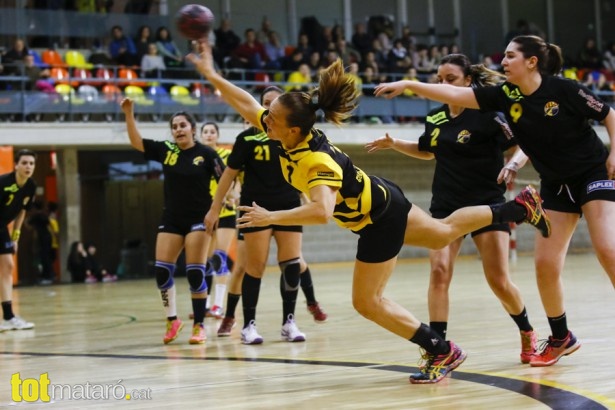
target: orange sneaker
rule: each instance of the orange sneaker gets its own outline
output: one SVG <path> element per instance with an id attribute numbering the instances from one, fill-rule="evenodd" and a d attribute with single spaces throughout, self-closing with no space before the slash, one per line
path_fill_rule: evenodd
<path id="1" fill-rule="evenodd" d="M 563 356 L 569 355 L 573 353 L 581 347 L 581 345 L 575 336 L 569 331 L 567 336 L 562 340 L 555 339 L 551 336 L 549 336 L 548 340 L 543 341 L 541 348 L 541 352 L 536 354 L 531 359 L 529 364 L 533 367 L 541 367 L 550 366 L 554 364 Z"/>
<path id="2" fill-rule="evenodd" d="M 427 361 L 424 366 L 420 366 L 420 372 L 410 375 L 409 380 L 411 384 L 419 384 L 436 383 L 442 380 L 446 375 L 450 373 L 465 361 L 467 354 L 459 347 L 452 342 L 448 341 L 450 348 L 449 354 L 435 355 L 426 354 Z"/>
<path id="3" fill-rule="evenodd" d="M 177 338 L 179 333 L 183 329 L 183 324 L 180 319 L 176 319 L 172 321 L 167 320 L 167 330 L 164 336 L 163 340 L 164 344 L 168 344 Z"/>
<path id="4" fill-rule="evenodd" d="M 201 344 L 205 343 L 206 337 L 204 328 L 202 324 L 195 324 L 192 331 L 192 335 L 189 340 L 189 344 Z"/>
<path id="5" fill-rule="evenodd" d="M 526 364 L 530 363 L 532 357 L 537 351 L 537 337 L 536 332 L 532 330 L 532 331 L 520 331 L 521 339 L 521 350 L 520 357 L 521 363 Z"/>

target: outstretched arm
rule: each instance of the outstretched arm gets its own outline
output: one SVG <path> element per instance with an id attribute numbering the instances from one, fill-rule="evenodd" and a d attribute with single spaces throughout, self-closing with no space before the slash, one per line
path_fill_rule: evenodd
<path id="1" fill-rule="evenodd" d="M 393 98 L 401 94 L 404 90 L 408 89 L 425 98 L 446 104 L 459 106 L 467 108 L 477 109 L 480 108 L 476 99 L 472 88 L 468 87 L 459 87 L 447 84 L 431 84 L 408 80 L 386 83 L 382 83 L 375 87 L 375 95 L 378 97 Z"/>
<path id="2" fill-rule="evenodd" d="M 214 226 L 217 224 L 224 200 L 229 190 L 239 171 L 239 170 L 234 169 L 227 166 L 224 170 L 216 188 L 216 192 L 212 201 L 212 204 L 204 219 L 205 224 L 209 232 L 212 232 L 209 228 Z"/>
<path id="3" fill-rule="evenodd" d="M 420 159 L 430 160 L 434 158 L 433 153 L 418 150 L 418 141 L 411 141 L 401 140 L 390 137 L 388 133 L 384 136 L 364 145 L 369 154 L 384 149 L 392 149 L 406 155 Z"/>
<path id="4" fill-rule="evenodd" d="M 238 209 L 245 212 L 237 221 L 238 228 L 274 225 L 305 225 L 326 224 L 333 214 L 337 193 L 336 189 L 326 185 L 319 185 L 310 189 L 310 196 L 309 201 L 297 207 L 288 210 L 270 211 L 259 206 L 255 203 L 251 206 L 240 206 Z"/>
<path id="5" fill-rule="evenodd" d="M 134 117 L 134 105 L 133 101 L 129 98 L 125 98 L 120 102 L 120 106 L 125 116 L 125 120 L 127 128 L 128 135 L 130 140 L 131 146 L 137 150 L 143 152 L 144 150 L 143 142 L 142 137 L 136 126 L 136 121 Z"/>
<path id="6" fill-rule="evenodd" d="M 196 66 L 197 71 L 210 81 L 215 88 L 219 90 L 224 100 L 236 110 L 242 117 L 253 125 L 261 129 L 261 125 L 258 116 L 259 113 L 263 108 L 251 94 L 230 82 L 224 78 L 215 70 L 211 48 L 207 39 L 198 42 L 198 48 L 201 54 L 198 56 L 194 54 L 190 54 L 185 58 Z"/>

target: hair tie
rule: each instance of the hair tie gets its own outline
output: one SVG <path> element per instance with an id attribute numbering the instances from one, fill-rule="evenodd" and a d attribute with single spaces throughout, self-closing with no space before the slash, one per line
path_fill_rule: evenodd
<path id="1" fill-rule="evenodd" d="M 314 92 L 311 96 L 309 105 L 312 109 L 317 110 L 320 108 L 319 99 L 319 94 L 316 92 Z"/>

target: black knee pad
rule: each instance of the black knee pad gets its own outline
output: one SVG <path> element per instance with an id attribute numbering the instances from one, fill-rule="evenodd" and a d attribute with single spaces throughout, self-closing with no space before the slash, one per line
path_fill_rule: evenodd
<path id="1" fill-rule="evenodd" d="M 175 271 L 176 265 L 172 263 L 165 262 L 159 261 L 155 261 L 155 274 L 157 285 L 160 290 L 167 290 L 171 288 L 174 284 L 173 276 Z"/>
<path id="2" fill-rule="evenodd" d="M 298 290 L 300 282 L 300 259 L 296 258 L 286 261 L 278 263 L 281 270 L 281 289 L 285 291 L 291 291 Z"/>
<path id="3" fill-rule="evenodd" d="M 186 267 L 186 274 L 190 287 L 190 291 L 193 293 L 199 293 L 207 291 L 208 287 L 205 278 L 206 266 L 203 264 L 188 264 Z"/>

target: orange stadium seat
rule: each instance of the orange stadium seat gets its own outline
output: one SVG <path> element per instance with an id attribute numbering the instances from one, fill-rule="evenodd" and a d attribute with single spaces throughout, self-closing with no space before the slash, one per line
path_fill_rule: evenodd
<path id="1" fill-rule="evenodd" d="M 118 71 L 118 79 L 121 79 L 117 82 L 122 86 L 126 86 L 131 85 L 139 87 L 147 87 L 149 83 L 140 80 L 139 76 L 135 70 L 128 68 L 120 68 Z"/>
<path id="2" fill-rule="evenodd" d="M 56 84 L 69 84 L 69 80 L 70 76 L 68 71 L 66 68 L 58 67 L 53 67 L 50 71 L 50 77 L 54 80 Z M 70 85 L 74 87 L 78 85 L 78 82 L 74 81 L 70 81 Z"/>
<path id="3" fill-rule="evenodd" d="M 65 67 L 67 66 L 62 57 L 57 51 L 50 49 L 42 51 L 41 58 L 43 62 L 51 67 Z"/>

